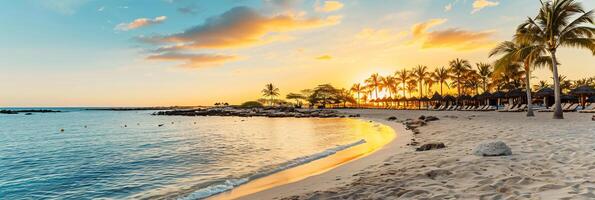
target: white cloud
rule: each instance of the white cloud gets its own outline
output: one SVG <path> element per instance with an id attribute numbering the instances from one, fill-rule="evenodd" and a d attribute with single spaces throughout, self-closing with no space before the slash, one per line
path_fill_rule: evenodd
<path id="1" fill-rule="evenodd" d="M 146 26 L 157 24 L 164 22 L 167 18 L 166 16 L 160 16 L 153 19 L 145 18 L 139 18 L 129 23 L 122 23 L 118 24 L 115 28 L 115 30 L 126 31 L 135 29 L 140 28 Z"/>
<path id="2" fill-rule="evenodd" d="M 472 14 L 476 13 L 477 12 L 486 7 L 491 7 L 499 5 L 499 2 L 486 0 L 474 0 L 473 5 L 473 9 L 471 13 Z"/>
<path id="3" fill-rule="evenodd" d="M 317 1 L 315 6 L 315 10 L 319 12 L 330 12 L 334 11 L 339 10 L 344 6 L 341 2 L 332 0 L 325 0 L 321 5 L 320 2 Z"/>
<path id="4" fill-rule="evenodd" d="M 446 12 L 451 11 L 453 6 L 452 3 L 450 3 L 444 7 L 444 11 Z"/>

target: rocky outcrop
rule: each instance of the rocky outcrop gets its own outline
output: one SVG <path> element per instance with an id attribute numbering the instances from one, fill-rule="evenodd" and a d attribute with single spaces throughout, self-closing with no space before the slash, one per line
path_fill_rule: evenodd
<path id="1" fill-rule="evenodd" d="M 49 113 L 62 112 L 57 110 L 38 109 L 29 109 L 27 110 L 0 110 L 0 114 L 10 114 L 27 113 Z"/>
<path id="2" fill-rule="evenodd" d="M 504 142 L 500 141 L 485 141 L 481 143 L 473 150 L 473 154 L 479 156 L 505 156 L 512 155 L 512 152 L 510 148 Z"/>
<path id="3" fill-rule="evenodd" d="M 290 107 L 274 108 L 245 108 L 223 107 L 218 107 L 216 108 L 201 108 L 195 109 L 175 110 L 155 112 L 153 115 L 167 115 L 190 116 L 226 116 L 249 117 L 259 117 L 282 118 L 334 118 L 355 117 L 359 117 L 359 115 L 344 115 L 333 110 L 295 109 Z"/>

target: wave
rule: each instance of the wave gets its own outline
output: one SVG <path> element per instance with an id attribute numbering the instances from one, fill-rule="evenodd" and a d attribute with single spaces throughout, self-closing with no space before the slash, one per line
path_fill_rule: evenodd
<path id="1" fill-rule="evenodd" d="M 322 152 L 307 156 L 299 157 L 297 158 L 271 168 L 259 170 L 260 172 L 254 174 L 243 178 L 233 179 L 226 180 L 221 183 L 211 185 L 197 190 L 191 193 L 187 196 L 182 198 L 178 198 L 178 200 L 194 200 L 206 198 L 211 196 L 231 190 L 236 187 L 240 185 L 244 184 L 252 180 L 259 178 L 282 171 L 291 168 L 314 161 L 334 154 L 340 151 L 362 144 L 367 142 L 363 139 L 349 144 L 344 145 L 340 145 L 326 150 Z"/>

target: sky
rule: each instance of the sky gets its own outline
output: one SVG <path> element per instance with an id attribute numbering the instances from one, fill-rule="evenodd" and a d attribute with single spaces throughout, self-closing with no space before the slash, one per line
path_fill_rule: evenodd
<path id="1" fill-rule="evenodd" d="M 361 82 L 374 72 L 387 75 L 403 68 L 409 69 L 417 65 L 425 65 L 432 69 L 447 65 L 448 61 L 457 58 L 467 59 L 472 63 L 493 61 L 488 55 L 489 50 L 501 41 L 510 40 L 517 25 L 537 12 L 539 0 L 252 0 L 23 0 L 3 2 L 0 8 L 0 81 L 0 106 L 138 106 L 211 105 L 215 102 L 239 103 L 260 98 L 260 90 L 269 82 L 280 88 L 282 95 L 326 83 L 347 88 L 355 82 Z M 595 75 L 595 58 L 588 50 L 561 49 L 558 54 L 560 73 L 571 79 L 585 78 Z M 537 69 L 533 81 L 550 79 L 551 73 L 546 69 Z M 587 10 L 595 9 L 595 1 L 582 1 Z"/>

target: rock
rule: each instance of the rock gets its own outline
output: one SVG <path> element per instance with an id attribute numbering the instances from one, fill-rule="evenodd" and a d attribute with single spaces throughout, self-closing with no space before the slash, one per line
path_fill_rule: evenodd
<path id="1" fill-rule="evenodd" d="M 504 142 L 500 141 L 485 141 L 481 143 L 473 150 L 473 154 L 479 156 L 505 156 L 512 155 L 512 152 L 510 148 Z"/>
<path id="2" fill-rule="evenodd" d="M 422 114 L 421 116 L 417 118 L 420 120 L 424 120 L 427 118 L 423 115 Z"/>
<path id="3" fill-rule="evenodd" d="M 453 174 L 453 173 L 447 170 L 441 169 L 437 169 L 435 170 L 431 170 L 425 173 L 425 175 L 429 177 L 429 178 L 434 180 L 443 176 L 447 176 Z"/>
<path id="4" fill-rule="evenodd" d="M 397 117 L 393 116 L 387 118 L 388 121 L 392 121 L 397 120 Z"/>
<path id="5" fill-rule="evenodd" d="M 439 118 L 434 116 L 428 116 L 426 117 L 425 118 L 426 123 L 427 122 L 431 121 L 435 121 L 439 120 Z"/>
<path id="6" fill-rule="evenodd" d="M 444 148 L 446 147 L 443 142 L 438 142 L 436 143 L 428 143 L 423 145 L 416 149 L 416 151 L 425 151 Z"/>

